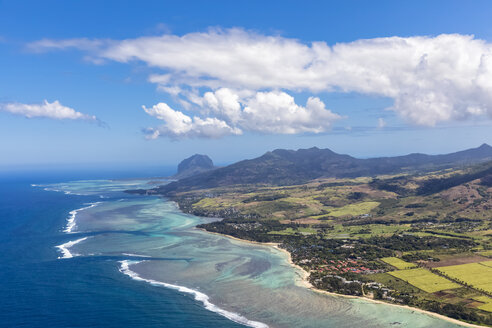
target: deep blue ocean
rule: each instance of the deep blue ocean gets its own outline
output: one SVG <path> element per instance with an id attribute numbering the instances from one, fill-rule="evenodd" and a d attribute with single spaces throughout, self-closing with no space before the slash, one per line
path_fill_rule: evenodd
<path id="1" fill-rule="evenodd" d="M 96 196 L 78 196 L 55 192 L 48 192 L 40 188 L 33 188 L 31 184 L 41 183 L 45 184 L 82 179 L 95 176 L 87 173 L 80 174 L 67 172 L 60 174 L 46 172 L 41 174 L 12 173 L 0 175 L 0 327 L 241 327 L 241 326 L 215 313 L 207 310 L 190 296 L 171 290 L 137 282 L 120 273 L 116 261 L 98 257 L 80 257 L 64 261 L 57 260 L 59 253 L 54 246 L 66 242 L 69 238 L 63 231 L 68 214 L 71 210 L 82 207 L 86 203 L 98 200 Z M 124 172 L 115 178 L 120 178 L 132 175 Z"/>

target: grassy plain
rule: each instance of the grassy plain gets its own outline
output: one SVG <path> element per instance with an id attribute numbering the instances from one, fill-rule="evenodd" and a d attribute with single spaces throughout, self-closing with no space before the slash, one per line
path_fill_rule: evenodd
<path id="1" fill-rule="evenodd" d="M 482 304 L 477 306 L 477 308 L 488 312 L 492 312 L 492 298 L 488 296 L 482 295 L 481 296 L 473 297 L 473 299 L 482 303 L 484 304 Z"/>
<path id="2" fill-rule="evenodd" d="M 316 229 L 310 228 L 305 228 L 301 227 L 296 229 L 290 228 L 288 228 L 284 230 L 278 231 L 273 231 L 267 232 L 270 234 L 290 235 L 293 235 L 297 233 L 302 234 L 314 234 L 318 231 Z"/>
<path id="3" fill-rule="evenodd" d="M 395 277 L 405 281 L 414 286 L 428 293 L 432 293 L 444 290 L 452 289 L 461 287 L 460 285 L 422 268 L 416 268 L 414 269 L 399 270 L 397 271 L 389 272 L 389 274 Z"/>
<path id="4" fill-rule="evenodd" d="M 399 270 L 409 269 L 417 267 L 418 266 L 413 263 L 410 263 L 402 260 L 396 257 L 384 257 L 386 258 L 381 258 L 381 262 L 382 261 L 394 267 Z"/>
<path id="5" fill-rule="evenodd" d="M 486 303 L 477 307 L 477 308 L 488 312 L 492 312 L 492 301 L 487 303 Z"/>
<path id="6" fill-rule="evenodd" d="M 480 251 L 479 254 L 487 257 L 492 257 L 492 250 L 487 250 L 483 251 Z"/>
<path id="7" fill-rule="evenodd" d="M 467 284 L 479 290 L 484 290 L 485 292 L 492 293 L 492 267 L 485 265 L 481 263 L 470 263 L 468 264 L 440 267 L 436 269 L 441 272 L 445 275 L 453 279 Z M 484 262 L 485 263 L 489 263 L 492 261 Z"/>
<path id="8" fill-rule="evenodd" d="M 483 261 L 485 262 L 480 262 L 481 265 L 486 265 L 484 266 L 492 267 L 492 261 Z"/>
<path id="9" fill-rule="evenodd" d="M 333 209 L 334 210 L 329 210 L 328 216 L 338 217 L 351 216 L 355 216 L 367 214 L 377 207 L 381 203 L 373 201 L 369 201 L 367 202 L 363 202 L 352 204 L 347 205 L 342 207 Z"/>

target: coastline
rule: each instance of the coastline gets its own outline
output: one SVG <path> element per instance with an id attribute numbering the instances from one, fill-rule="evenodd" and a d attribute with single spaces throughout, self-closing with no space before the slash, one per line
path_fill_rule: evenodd
<path id="1" fill-rule="evenodd" d="M 372 299 L 367 297 L 361 296 L 347 295 L 330 292 L 316 288 L 308 280 L 310 274 L 300 266 L 294 263 L 291 255 L 287 250 L 280 248 L 278 243 L 269 243 L 246 240 L 231 236 L 215 232 L 211 232 L 204 229 L 194 227 L 197 228 L 196 229 L 225 237 L 238 241 L 247 243 L 272 247 L 286 254 L 288 264 L 297 269 L 299 273 L 299 279 L 295 279 L 298 286 L 307 288 L 315 292 L 336 297 L 341 297 L 361 300 L 378 304 L 382 304 L 406 309 L 419 312 L 431 316 L 456 324 L 466 327 L 481 328 L 491 328 L 487 326 L 483 326 L 462 321 L 439 314 L 418 308 L 405 305 L 401 305 Z"/>

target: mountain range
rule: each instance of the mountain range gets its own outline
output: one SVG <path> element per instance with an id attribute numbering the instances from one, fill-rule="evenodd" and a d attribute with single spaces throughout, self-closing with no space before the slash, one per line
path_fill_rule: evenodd
<path id="1" fill-rule="evenodd" d="M 384 174 L 395 174 L 403 172 L 426 171 L 476 163 L 492 160 L 492 147 L 484 143 L 479 147 L 453 153 L 441 155 L 429 155 L 416 153 L 403 156 L 360 159 L 348 155 L 336 153 L 328 149 L 320 149 L 315 147 L 307 149 L 292 150 L 278 149 L 267 153 L 255 159 L 245 160 L 223 167 L 210 170 L 187 176 L 169 184 L 156 188 L 155 192 L 162 194 L 198 189 L 213 188 L 223 186 L 253 184 L 286 185 L 302 184 L 314 179 L 334 177 L 335 178 L 352 178 L 362 176 L 372 176 Z"/>

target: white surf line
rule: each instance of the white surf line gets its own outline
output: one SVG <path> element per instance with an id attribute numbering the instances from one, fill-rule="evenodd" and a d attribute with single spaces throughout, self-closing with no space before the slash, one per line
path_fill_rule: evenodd
<path id="1" fill-rule="evenodd" d="M 63 231 L 67 233 L 72 233 L 72 230 L 75 228 L 76 224 L 75 219 L 78 212 L 94 207 L 100 204 L 102 202 L 94 202 L 96 203 L 92 203 L 88 206 L 74 210 L 73 210 L 69 212 L 69 216 L 67 220 L 66 228 Z"/>
<path id="2" fill-rule="evenodd" d="M 61 190 L 55 189 L 47 187 L 43 189 L 44 191 L 59 192 L 64 192 Z"/>
<path id="3" fill-rule="evenodd" d="M 60 245 L 56 246 L 55 247 L 59 249 L 60 252 L 61 250 L 62 256 L 59 256 L 58 259 L 64 259 L 71 258 L 75 256 L 79 256 L 81 254 L 71 253 L 69 249 L 69 248 L 87 239 L 89 237 L 85 237 L 72 241 L 70 241 Z"/>
<path id="4" fill-rule="evenodd" d="M 36 187 L 43 188 L 44 191 L 57 192 L 61 192 L 67 195 L 86 196 L 86 194 L 81 194 L 66 190 L 58 189 L 54 189 L 56 188 L 45 185 L 31 184 L 31 187 Z"/>
<path id="5" fill-rule="evenodd" d="M 63 190 L 55 189 L 52 187 L 46 186 L 48 185 L 36 184 L 32 184 L 29 186 L 36 188 L 43 188 L 44 191 L 62 192 L 64 192 Z"/>
<path id="6" fill-rule="evenodd" d="M 121 254 L 126 256 L 133 257 L 150 258 L 151 256 L 146 255 L 142 255 L 130 253 L 123 253 Z"/>
<path id="7" fill-rule="evenodd" d="M 124 260 L 119 262 L 121 265 L 119 271 L 135 280 L 149 283 L 156 286 L 160 286 L 176 290 L 180 292 L 193 295 L 196 300 L 202 303 L 207 310 L 214 312 L 227 318 L 232 321 L 254 328 L 268 328 L 269 326 L 260 322 L 250 320 L 237 313 L 231 312 L 218 307 L 209 301 L 209 297 L 205 294 L 201 292 L 182 286 L 170 284 L 140 277 L 136 272 L 130 270 L 130 265 L 139 263 L 143 261 L 134 261 Z"/>

